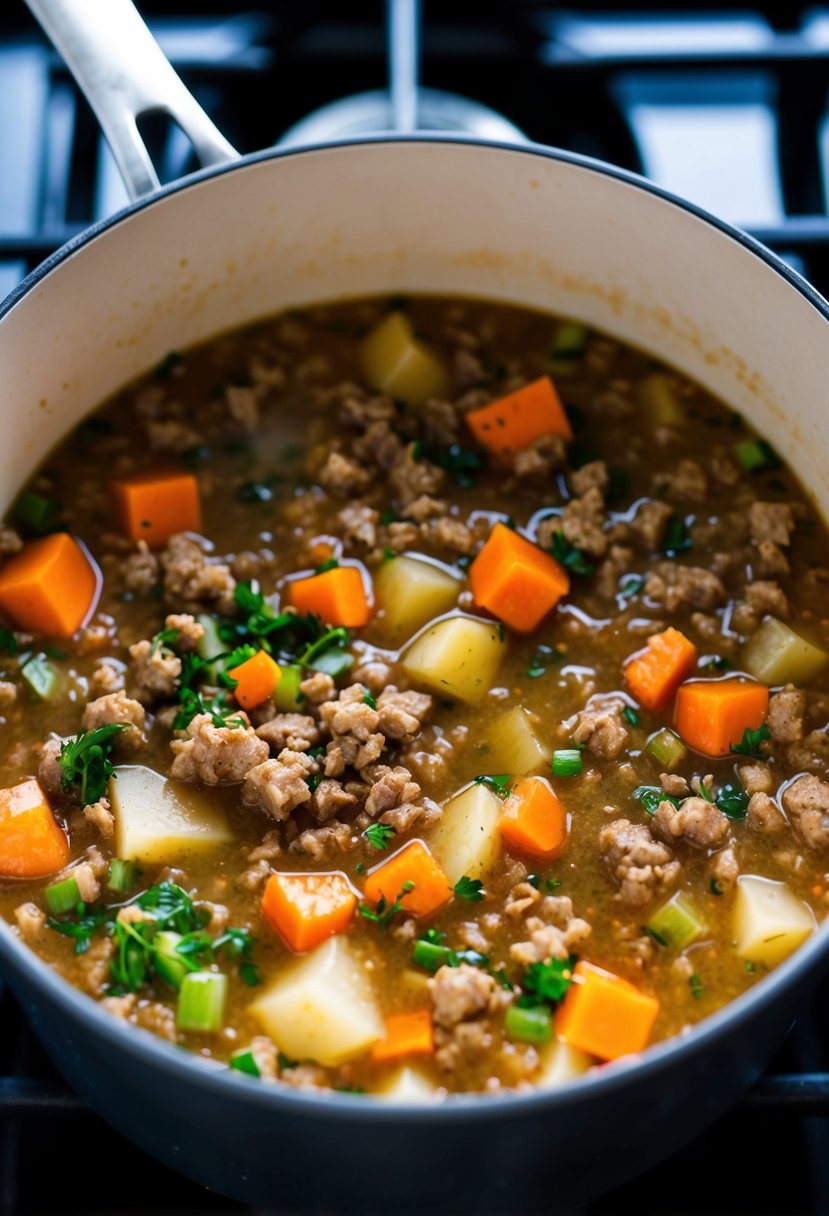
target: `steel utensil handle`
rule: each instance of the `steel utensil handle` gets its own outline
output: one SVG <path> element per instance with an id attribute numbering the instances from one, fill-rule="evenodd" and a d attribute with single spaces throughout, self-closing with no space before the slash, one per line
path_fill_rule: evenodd
<path id="1" fill-rule="evenodd" d="M 111 149 L 131 200 L 159 189 L 159 180 L 137 126 L 137 118 L 152 112 L 168 114 L 189 138 L 201 165 L 207 166 L 235 160 L 237 153 L 183 84 L 130 0 L 26 0 L 29 7 L 65 61 L 95 113 Z"/>

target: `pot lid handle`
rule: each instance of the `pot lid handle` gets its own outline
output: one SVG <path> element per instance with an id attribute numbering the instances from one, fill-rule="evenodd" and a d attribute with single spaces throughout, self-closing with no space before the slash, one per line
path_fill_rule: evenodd
<path id="1" fill-rule="evenodd" d="M 26 2 L 64 60 L 95 113 L 111 149 L 131 199 L 137 199 L 158 189 L 160 183 L 136 121 L 147 113 L 166 113 L 190 140 L 202 167 L 232 161 L 239 155 L 186 88 L 130 0 L 33 0 Z"/>

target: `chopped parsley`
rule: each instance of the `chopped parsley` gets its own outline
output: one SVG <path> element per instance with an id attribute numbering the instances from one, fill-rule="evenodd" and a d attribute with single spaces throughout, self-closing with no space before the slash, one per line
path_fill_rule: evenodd
<path id="1" fill-rule="evenodd" d="M 672 519 L 667 526 L 664 545 L 664 551 L 669 558 L 673 558 L 692 549 L 693 544 L 688 527 L 685 521 L 680 519 Z"/>
<path id="2" fill-rule="evenodd" d="M 415 888 L 415 883 L 409 880 L 403 883 L 401 889 L 393 903 L 389 904 L 383 895 L 373 911 L 363 902 L 358 903 L 358 913 L 371 922 L 379 924 L 383 931 L 387 930 L 395 916 L 403 910 L 403 898 Z"/>
<path id="3" fill-rule="evenodd" d="M 633 727 L 638 727 L 639 723 L 639 717 L 635 710 L 629 706 L 624 706 L 621 716 Z"/>
<path id="4" fill-rule="evenodd" d="M 715 800 L 717 806 L 727 817 L 733 820 L 741 820 L 746 817 L 749 799 L 748 792 L 739 784 L 729 784 L 722 787 Z"/>
<path id="5" fill-rule="evenodd" d="M 477 475 L 486 468 L 486 449 L 482 447 L 466 447 L 458 443 L 451 444 L 444 448 L 439 448 L 419 441 L 415 444 L 414 459 L 428 459 L 448 473 L 456 485 L 464 489 L 474 488 L 478 483 Z"/>
<path id="6" fill-rule="evenodd" d="M 509 795 L 509 784 L 511 780 L 511 774 L 503 773 L 505 774 L 485 775 L 478 775 L 474 777 L 474 783 L 485 786 L 503 800 Z"/>
<path id="7" fill-rule="evenodd" d="M 620 578 L 618 596 L 622 599 L 629 599 L 640 593 L 645 584 L 645 580 L 644 576 L 637 574 L 626 574 Z"/>
<path id="8" fill-rule="evenodd" d="M 692 997 L 697 1000 L 701 999 L 704 993 L 704 987 L 702 983 L 701 978 L 698 973 L 695 973 L 690 976 L 689 981 Z"/>
<path id="9" fill-rule="evenodd" d="M 646 786 L 639 786 L 633 792 L 632 796 L 641 803 L 647 814 L 653 815 L 661 802 L 666 801 L 671 803 L 674 807 L 679 808 L 679 800 L 675 797 L 667 794 L 660 787 Z"/>
<path id="10" fill-rule="evenodd" d="M 339 562 L 336 557 L 331 557 L 315 567 L 315 574 L 321 574 L 333 569 L 338 568 Z"/>
<path id="11" fill-rule="evenodd" d="M 547 1002 L 556 1004 L 563 999 L 573 980 L 573 973 L 577 960 L 575 954 L 566 959 L 553 959 L 549 962 L 536 962 L 529 967 L 522 982 L 524 993 L 518 1000 L 518 1004 L 523 1007 L 530 1007 Z"/>
<path id="12" fill-rule="evenodd" d="M 485 894 L 482 881 L 477 879 L 471 879 L 468 875 L 463 875 L 454 886 L 453 890 L 455 895 L 459 898 L 471 902 L 478 902 L 484 899 Z"/>
<path id="13" fill-rule="evenodd" d="M 366 704 L 373 710 L 377 710 L 377 703 L 375 698 L 370 691 L 367 690 L 362 697 L 362 703 Z"/>
<path id="14" fill-rule="evenodd" d="M 151 644 L 150 657 L 154 656 L 159 650 L 168 652 L 174 648 L 179 639 L 181 630 L 178 628 L 171 628 L 169 629 L 163 629 L 155 634 L 152 639 Z"/>
<path id="15" fill-rule="evenodd" d="M 701 661 L 700 665 L 703 670 L 714 671 L 726 671 L 731 669 L 732 664 L 728 659 L 722 656 L 709 656 Z"/>
<path id="16" fill-rule="evenodd" d="M 129 727 L 129 723 L 111 723 L 90 731 L 81 730 L 74 738 L 64 740 L 57 760 L 61 770 L 61 788 L 65 793 L 77 788 L 82 806 L 94 804 L 103 796 L 108 780 L 113 772 L 111 754 L 115 736 Z"/>
<path id="17" fill-rule="evenodd" d="M 527 671 L 528 678 L 538 678 L 545 674 L 549 667 L 553 667 L 561 662 L 565 654 L 559 647 L 540 644 L 536 649 Z"/>
<path id="18" fill-rule="evenodd" d="M 377 850 L 383 850 L 389 847 L 392 840 L 396 834 L 396 829 L 391 824 L 372 823 L 366 829 L 363 834 L 366 840 Z"/>
<path id="19" fill-rule="evenodd" d="M 593 574 L 593 566 L 588 563 L 582 552 L 567 540 L 562 530 L 558 529 L 552 533 L 550 548 L 555 559 L 562 565 L 573 573 L 586 576 Z"/>
<path id="20" fill-rule="evenodd" d="M 536 874 L 529 874 L 526 881 L 537 890 L 543 889 L 548 892 L 552 892 L 562 886 L 562 880 L 551 877 L 544 878 L 540 875 Z"/>
<path id="21" fill-rule="evenodd" d="M 3 627 L 0 627 L 0 652 L 5 653 L 12 657 L 16 656 L 18 652 L 19 646 L 17 635 L 13 632 Z"/>
<path id="22" fill-rule="evenodd" d="M 710 881 L 709 888 L 712 895 L 717 896 L 722 896 L 724 893 L 722 886 L 716 878 L 712 877 Z"/>
<path id="23" fill-rule="evenodd" d="M 731 744 L 731 751 L 749 757 L 761 758 L 764 754 L 760 745 L 771 738 L 771 733 L 767 724 L 763 724 L 755 730 L 745 728 L 741 742 Z"/>

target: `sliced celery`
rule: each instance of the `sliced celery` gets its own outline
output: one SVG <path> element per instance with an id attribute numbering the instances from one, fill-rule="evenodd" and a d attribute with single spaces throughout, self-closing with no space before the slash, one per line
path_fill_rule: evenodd
<path id="1" fill-rule="evenodd" d="M 123 893 L 131 891 L 137 884 L 142 872 L 135 861 L 115 858 L 110 861 L 107 877 L 107 885 L 109 889 Z"/>
<path id="2" fill-rule="evenodd" d="M 205 1033 L 214 1033 L 223 1027 L 227 993 L 227 977 L 220 973 L 199 971 L 187 974 L 181 982 L 177 1006 L 177 1026 L 181 1030 Z"/>
<path id="3" fill-rule="evenodd" d="M 14 504 L 13 513 L 14 519 L 19 523 L 35 532 L 47 531 L 60 515 L 61 505 L 56 499 L 30 491 L 24 491 Z"/>
<path id="4" fill-rule="evenodd" d="M 177 947 L 182 940 L 182 934 L 170 931 L 160 931 L 153 937 L 153 965 L 156 972 L 174 988 L 180 989 L 182 982 L 187 975 L 191 973 L 191 968 L 186 961 L 183 955 L 177 951 Z"/>
<path id="5" fill-rule="evenodd" d="M 196 646 L 197 654 L 206 661 L 214 660 L 221 654 L 225 653 L 229 648 L 223 641 L 219 633 L 219 623 L 216 617 L 207 614 L 202 614 L 197 617 L 198 623 L 202 625 L 204 632 Z M 223 663 L 210 663 L 211 678 L 215 680 L 217 672 L 223 668 Z"/>
<path id="6" fill-rule="evenodd" d="M 80 893 L 76 880 L 70 877 L 47 887 L 44 892 L 44 897 L 51 916 L 59 916 L 75 909 L 81 901 Z"/>
<path id="7" fill-rule="evenodd" d="M 21 676 L 35 695 L 42 700 L 50 700 L 57 692 L 60 681 L 60 674 L 56 667 L 43 655 L 36 655 L 25 663 L 21 670 Z"/>
<path id="8" fill-rule="evenodd" d="M 733 449 L 739 463 L 744 471 L 749 472 L 779 467 L 780 462 L 774 451 L 766 441 L 761 439 L 750 439 L 735 443 Z"/>
<path id="9" fill-rule="evenodd" d="M 829 660 L 829 655 L 774 617 L 768 617 L 760 626 L 746 645 L 743 657 L 745 670 L 761 682 L 771 685 L 790 683 L 799 684 L 808 683 L 823 670 Z"/>
<path id="10" fill-rule="evenodd" d="M 548 369 L 553 376 L 567 377 L 575 374 L 584 355 L 590 336 L 590 330 L 580 322 L 572 321 L 564 321 L 559 326 L 552 346 L 547 364 Z"/>
<path id="11" fill-rule="evenodd" d="M 281 675 L 275 691 L 273 695 L 273 699 L 277 709 L 283 712 L 295 712 L 304 699 L 304 695 L 300 692 L 300 684 L 303 678 L 302 666 L 296 664 L 280 665 Z"/>
<path id="12" fill-rule="evenodd" d="M 684 894 L 677 892 L 674 896 L 655 912 L 647 923 L 647 928 L 659 942 L 672 949 L 681 950 L 699 937 L 704 931 L 705 927 L 694 907 Z"/>
<path id="13" fill-rule="evenodd" d="M 685 756 L 687 750 L 681 739 L 669 728 L 663 728 L 648 739 L 644 750 L 650 754 L 659 764 L 669 769 L 680 763 Z"/>
<path id="14" fill-rule="evenodd" d="M 685 420 L 685 412 L 665 373 L 653 372 L 638 383 L 637 392 L 639 403 L 648 421 L 652 426 L 681 425 Z"/>
<path id="15" fill-rule="evenodd" d="M 230 1058 L 230 1067 L 235 1070 L 257 1078 L 261 1076 L 261 1072 L 254 1056 L 250 1048 L 245 1048 L 237 1051 L 232 1054 Z"/>
<path id="16" fill-rule="evenodd" d="M 552 1038 L 552 1020 L 550 1011 L 544 1007 L 533 1007 L 527 1008 L 512 1004 L 506 1011 L 504 1025 L 506 1033 L 509 1038 L 536 1044 L 545 1044 Z"/>

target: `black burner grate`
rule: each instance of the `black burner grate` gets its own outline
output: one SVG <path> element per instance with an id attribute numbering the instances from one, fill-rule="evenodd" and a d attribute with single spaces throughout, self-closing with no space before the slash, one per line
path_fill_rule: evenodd
<path id="1" fill-rule="evenodd" d="M 829 179 L 829 11 L 798 4 L 732 5 L 726 14 L 714 3 L 636 4 L 635 14 L 612 0 L 560 9 L 530 0 L 492 0 L 476 6 L 473 24 L 467 0 L 424 0 L 422 83 L 473 98 L 504 114 L 531 138 L 604 158 L 675 187 L 677 166 L 686 168 L 691 190 L 721 186 L 716 208 L 784 255 L 822 290 L 829 293 L 829 227 L 825 198 Z M 266 146 L 307 113 L 341 97 L 388 83 L 381 1 L 352 0 L 347 7 L 330 0 L 244 10 L 221 0 L 143 0 L 140 7 L 188 85 L 234 144 L 246 151 Z M 590 1206 L 593 1213 L 829 1213 L 829 1037 L 829 988 L 826 984 L 800 1020 L 771 1070 L 739 1107 L 672 1160 Z M 104 1125 L 64 1086 L 44 1057 L 8 993 L 0 1004 L 0 1216 L 64 1213 L 237 1213 L 244 1208 L 203 1191 L 147 1158 Z M 125 202 L 125 196 L 91 113 L 20 4 L 0 17 L 0 297 L 65 240 Z M 151 126 L 147 135 L 165 181 L 190 169 L 189 149 L 173 129 Z M 755 152 L 740 183 L 717 171 L 717 132 L 745 132 L 739 146 Z M 91 1189 L 79 1181 L 79 1165 L 90 1157 L 107 1167 Z"/>

